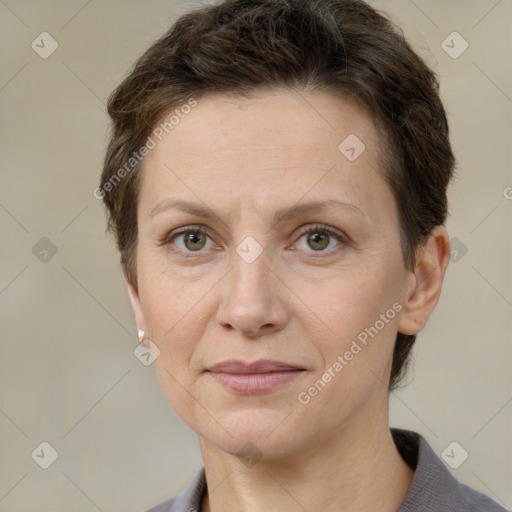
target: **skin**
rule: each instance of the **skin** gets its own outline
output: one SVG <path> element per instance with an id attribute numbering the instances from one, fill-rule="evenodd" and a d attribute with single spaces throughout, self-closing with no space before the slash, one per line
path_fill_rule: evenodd
<path id="1" fill-rule="evenodd" d="M 388 417 L 388 385 L 396 333 L 417 334 L 426 324 L 439 299 L 450 252 L 448 232 L 442 225 L 435 229 L 427 244 L 418 250 L 416 269 L 406 270 L 400 248 L 398 211 L 391 191 L 379 170 L 379 139 L 371 119 L 353 103 L 332 94 L 275 90 L 258 92 L 250 100 L 212 94 L 199 99 L 197 106 L 145 158 L 138 207 L 137 287 L 126 277 L 137 325 L 161 352 L 154 363 L 164 394 L 180 418 L 198 434 L 210 494 L 201 505 L 204 511 L 396 511 L 407 494 L 415 472 L 402 460 L 390 435 Z M 251 360 L 272 359 L 299 365 L 305 371 L 288 383 L 266 393 L 254 395 L 237 394 L 217 383 L 205 369 L 216 363 L 231 359 Z M 403 307 L 308 404 L 299 403 L 298 394 L 313 385 L 351 345 L 359 333 L 374 324 L 396 301 Z M 349 203 L 357 207 L 335 206 L 322 211 L 301 213 L 277 224 L 272 219 L 276 211 L 307 202 L 331 199 Z M 349 161 L 337 147 L 350 134 L 355 134 L 367 147 L 355 161 Z M 216 212 L 210 219 L 168 207 L 171 199 L 188 200 Z M 263 252 L 249 264 L 235 249 L 249 236 L 256 240 Z M 172 236 L 181 227 L 197 228 L 198 223 L 210 231 L 187 245 L 184 234 Z M 347 238 L 337 238 L 316 230 L 317 244 L 301 231 L 319 224 L 332 228 Z M 257 448 L 256 464 L 248 464 L 238 453 L 249 442 Z"/>

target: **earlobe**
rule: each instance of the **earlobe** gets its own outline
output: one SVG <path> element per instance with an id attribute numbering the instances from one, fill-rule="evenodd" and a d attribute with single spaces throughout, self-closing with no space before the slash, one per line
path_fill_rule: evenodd
<path id="1" fill-rule="evenodd" d="M 425 245 L 418 250 L 417 255 L 416 267 L 410 276 L 411 284 L 404 299 L 403 308 L 398 325 L 398 332 L 411 335 L 416 334 L 424 328 L 430 316 L 438 303 L 441 294 L 444 278 L 449 261 L 450 253 L 450 245 L 448 231 L 442 226 L 436 226 Z"/>
<path id="2" fill-rule="evenodd" d="M 138 331 L 139 342 L 142 342 L 143 345 L 146 345 L 147 327 L 141 305 L 139 293 L 138 289 L 131 278 L 127 274 L 123 269 L 123 277 L 128 293 Z M 144 333 L 141 337 L 141 330 Z"/>

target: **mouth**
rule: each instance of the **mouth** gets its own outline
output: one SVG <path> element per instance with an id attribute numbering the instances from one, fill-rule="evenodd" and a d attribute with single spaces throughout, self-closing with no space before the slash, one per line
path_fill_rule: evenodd
<path id="1" fill-rule="evenodd" d="M 263 360 L 247 363 L 240 361 L 230 360 L 214 365 L 206 370 L 209 375 L 219 383 L 224 386 L 237 393 L 244 394 L 259 394 L 271 391 L 290 382 L 307 371 L 302 367 L 283 362 L 267 360 Z"/>

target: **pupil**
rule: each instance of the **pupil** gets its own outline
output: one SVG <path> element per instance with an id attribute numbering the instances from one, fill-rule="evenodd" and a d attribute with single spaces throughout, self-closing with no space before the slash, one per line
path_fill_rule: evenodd
<path id="1" fill-rule="evenodd" d="M 325 239 L 328 237 L 324 234 L 315 233 L 309 237 L 309 240 L 312 241 L 313 245 L 315 245 L 320 244 L 320 248 L 324 248 L 326 244 L 322 244 L 321 240 L 318 240 L 323 238 L 325 242 Z"/>
<path id="2" fill-rule="evenodd" d="M 195 233 L 190 233 L 187 238 L 186 237 L 187 242 L 192 242 L 190 243 L 195 244 L 199 243 L 200 247 L 195 246 L 196 250 L 197 248 L 201 248 L 204 244 L 205 243 L 202 244 L 197 240 L 203 235 Z M 191 248 L 194 249 L 194 247 Z"/>

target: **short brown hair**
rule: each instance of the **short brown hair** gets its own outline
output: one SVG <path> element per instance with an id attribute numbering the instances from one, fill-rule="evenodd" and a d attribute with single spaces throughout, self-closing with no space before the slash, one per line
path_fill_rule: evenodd
<path id="1" fill-rule="evenodd" d="M 109 227 L 115 234 L 123 268 L 130 279 L 136 284 L 137 203 L 140 162 L 132 158 L 144 144 L 153 129 L 170 110 L 187 103 L 190 98 L 215 93 L 245 96 L 263 89 L 283 87 L 299 90 L 316 90 L 337 93 L 360 104 L 374 119 L 382 136 L 382 172 L 394 195 L 399 209 L 402 253 L 406 269 L 414 270 L 416 250 L 425 243 L 435 226 L 444 224 L 447 216 L 447 187 L 454 172 L 454 157 L 450 145 L 447 119 L 439 94 L 437 76 L 411 48 L 400 31 L 383 15 L 361 0 L 225 0 L 219 4 L 200 7 L 181 16 L 165 35 L 155 42 L 136 63 L 134 68 L 110 96 L 107 106 L 113 128 L 104 164 L 99 191 L 107 209 Z M 403 376 L 416 335 L 397 333 L 389 389 L 394 389 Z"/>

